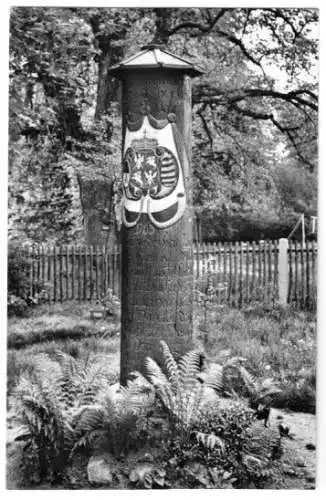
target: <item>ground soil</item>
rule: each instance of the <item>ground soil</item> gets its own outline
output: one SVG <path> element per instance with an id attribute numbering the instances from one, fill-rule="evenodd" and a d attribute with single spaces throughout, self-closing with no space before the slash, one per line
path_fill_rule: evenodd
<path id="1" fill-rule="evenodd" d="M 316 416 L 312 414 L 301 413 L 272 409 L 270 421 L 270 425 L 277 427 L 280 423 L 285 427 L 289 427 L 289 438 L 282 438 L 283 450 L 282 462 L 283 464 L 283 470 L 277 481 L 272 487 L 279 489 L 311 489 L 315 487 L 316 467 Z"/>

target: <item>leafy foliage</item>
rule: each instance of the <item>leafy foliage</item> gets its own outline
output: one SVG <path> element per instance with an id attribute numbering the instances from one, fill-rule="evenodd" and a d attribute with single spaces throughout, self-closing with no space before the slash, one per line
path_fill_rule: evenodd
<path id="1" fill-rule="evenodd" d="M 28 309 L 28 305 L 26 301 L 20 297 L 17 296 L 13 294 L 9 293 L 7 299 L 7 311 L 8 317 L 14 316 L 19 317 L 25 316 L 27 313 Z"/>
<path id="2" fill-rule="evenodd" d="M 8 275 L 7 288 L 8 292 L 7 307 L 8 316 L 25 316 L 28 311 L 28 306 L 41 303 L 47 301 L 47 291 L 45 286 L 36 280 L 33 289 L 33 295 L 31 294 L 30 283 L 30 273 L 31 261 L 28 255 L 27 249 L 21 248 L 21 246 L 11 242 L 8 246 L 8 263 L 7 267 Z"/>
<path id="3" fill-rule="evenodd" d="M 10 19 L 9 216 L 9 234 L 11 238 L 28 241 L 58 240 L 63 243 L 83 240 L 84 234 L 87 242 L 114 244 L 119 228 L 119 193 L 121 126 L 119 85 L 106 70 L 150 41 L 160 42 L 176 53 L 202 65 L 206 74 L 193 81 L 194 183 L 195 207 L 205 238 L 239 239 L 241 232 L 267 233 L 271 225 L 275 235 L 283 236 L 300 210 L 308 214 L 316 211 L 316 203 L 285 196 L 282 180 L 288 170 L 296 183 L 309 172 L 314 201 L 317 157 L 317 35 L 318 13 L 317 9 L 247 8 L 99 8 L 13 7 Z M 281 207 L 284 202 L 288 205 L 286 215 Z M 104 224 L 108 229 L 107 233 L 102 232 Z M 90 214 L 89 203 L 95 211 Z"/>
<path id="4" fill-rule="evenodd" d="M 146 428 L 146 416 L 152 400 L 150 391 L 140 398 L 139 389 L 132 386 L 126 388 L 120 387 L 118 396 L 109 386 L 109 374 L 102 364 L 97 363 L 95 357 L 88 359 L 86 363 L 76 359 L 60 351 L 56 351 L 49 355 L 40 356 L 32 371 L 24 373 L 14 393 L 16 418 L 21 424 L 21 431 L 16 440 L 25 441 L 22 466 L 26 476 L 31 473 L 30 466 L 31 456 L 34 462 L 33 476 L 40 480 L 58 481 L 75 454 L 81 450 L 87 453 L 95 447 L 109 451 L 119 458 L 131 449 L 139 447 L 147 439 Z"/>
<path id="5" fill-rule="evenodd" d="M 37 365 L 32 372 L 23 374 L 15 392 L 15 410 L 18 420 L 22 425 L 20 435 L 15 439 L 25 441 L 22 465 L 26 475 L 30 468 L 31 455 L 34 463 L 34 475 L 38 473 L 38 480 L 50 480 L 57 481 L 62 474 L 74 451 L 84 443 L 84 434 L 89 432 L 90 425 L 95 422 L 95 414 L 90 421 L 87 411 L 90 405 L 94 405 L 106 379 L 103 369 L 94 363 L 86 365 L 78 362 L 73 358 L 60 352 L 56 352 L 52 359 L 45 355 L 41 356 Z"/>
<path id="6" fill-rule="evenodd" d="M 199 380 L 198 376 L 200 372 L 201 364 L 201 356 L 199 352 L 191 351 L 184 355 L 177 363 L 169 348 L 165 342 L 161 341 L 164 366 L 167 376 L 162 370 L 156 362 L 150 358 L 146 358 L 146 367 L 149 380 L 154 386 L 156 395 L 168 415 L 170 430 L 173 436 L 179 435 L 183 439 L 187 439 L 194 423 L 198 420 L 200 408 L 204 400 L 204 386 Z M 213 436 L 208 436 L 201 433 L 196 435 L 197 441 L 209 448 L 216 446 L 222 448 L 224 444 Z M 221 380 L 215 375 L 213 380 L 209 378 L 205 381 L 207 387 L 211 386 L 217 389 L 221 387 Z"/>
<path id="7" fill-rule="evenodd" d="M 29 292 L 29 272 L 30 264 L 28 260 L 27 256 L 18 245 L 8 244 L 8 263 L 7 267 L 8 271 L 7 278 L 8 278 L 7 285 L 8 292 L 16 296 L 19 296 L 24 299 L 28 298 Z"/>
<path id="8" fill-rule="evenodd" d="M 261 423 L 256 421 L 254 412 L 240 402 L 233 402 L 223 408 L 219 404 L 210 408 L 206 407 L 201 413 L 200 426 L 206 433 L 213 432 L 225 443 L 225 449 L 223 454 L 208 456 L 208 460 L 207 465 L 218 467 L 229 473 L 236 487 L 247 487 L 252 480 L 258 485 L 260 481 L 268 479 L 268 470 L 270 469 L 272 461 L 281 456 L 281 446 L 279 434 L 274 431 L 265 428 Z"/>

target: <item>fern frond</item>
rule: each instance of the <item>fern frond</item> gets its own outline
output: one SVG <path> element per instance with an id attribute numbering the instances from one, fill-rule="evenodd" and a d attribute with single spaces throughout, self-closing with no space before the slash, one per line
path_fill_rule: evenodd
<path id="1" fill-rule="evenodd" d="M 105 415 L 103 410 L 99 405 L 98 407 L 94 406 L 95 407 L 86 407 L 80 412 L 78 416 L 78 420 L 75 424 L 73 431 L 74 431 L 75 437 L 79 439 L 80 436 L 91 431 L 100 429 L 103 427 L 104 419 Z"/>
<path id="2" fill-rule="evenodd" d="M 76 398 L 79 383 L 78 376 L 78 362 L 71 356 L 63 352 L 57 350 L 48 355 L 48 359 L 56 361 L 59 369 L 59 373 L 55 381 L 56 386 L 60 401 L 66 407 L 71 406 Z"/>
<path id="3" fill-rule="evenodd" d="M 168 379 L 172 387 L 176 392 L 180 391 L 181 387 L 181 382 L 180 371 L 177 363 L 174 357 L 165 341 L 160 341 L 163 357 L 164 367 L 165 365 L 168 375 Z"/>
<path id="4" fill-rule="evenodd" d="M 247 431 L 248 439 L 247 439 L 243 450 L 246 454 L 257 458 L 265 463 L 272 457 L 275 448 L 280 448 L 281 444 L 279 433 L 275 430 L 267 428 L 260 423 L 256 421 Z"/>
<path id="5" fill-rule="evenodd" d="M 222 451 L 224 451 L 225 447 L 223 440 L 214 434 L 212 433 L 209 434 L 201 432 L 196 432 L 196 438 L 198 442 L 199 443 L 203 445 L 206 449 L 213 450 L 213 449 L 218 447 Z"/>
<path id="6" fill-rule="evenodd" d="M 197 377 L 200 372 L 200 353 L 193 350 L 184 355 L 180 360 L 178 364 L 180 375 L 182 389 L 185 391 L 189 391 L 197 381 Z"/>
<path id="7" fill-rule="evenodd" d="M 186 427 L 190 427 L 192 423 L 196 421 L 201 410 L 201 403 L 203 398 L 204 386 L 200 383 L 197 380 L 192 389 L 188 394 L 185 406 L 184 411 L 183 419 Z"/>
<path id="8" fill-rule="evenodd" d="M 69 456 L 69 460 L 71 459 L 78 449 L 82 448 L 86 448 L 90 446 L 93 446 L 95 441 L 101 441 L 103 442 L 106 438 L 106 431 L 100 430 L 93 430 L 95 431 L 91 431 L 86 434 L 84 434 L 76 441 L 71 449 Z"/>
<path id="9" fill-rule="evenodd" d="M 147 357 L 145 361 L 145 365 L 147 374 L 150 381 L 154 386 L 158 384 L 168 384 L 168 380 L 166 376 L 163 372 L 159 365 L 151 358 Z"/>
<path id="10" fill-rule="evenodd" d="M 215 364 L 213 368 L 209 371 L 204 380 L 204 384 L 208 387 L 214 389 L 217 393 L 221 393 L 223 391 L 224 387 L 224 379 L 223 381 L 224 368 L 220 365 Z"/>
<path id="11" fill-rule="evenodd" d="M 248 372 L 244 367 L 240 366 L 239 368 L 239 372 L 245 387 L 250 396 L 256 396 L 258 393 L 258 386 L 255 377 Z"/>

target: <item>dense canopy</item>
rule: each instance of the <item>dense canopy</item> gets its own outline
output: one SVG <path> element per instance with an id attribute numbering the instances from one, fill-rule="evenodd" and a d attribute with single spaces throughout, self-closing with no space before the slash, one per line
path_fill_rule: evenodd
<path id="1" fill-rule="evenodd" d="M 103 8 L 13 7 L 10 15 L 9 180 L 9 236 L 20 241 L 107 243 L 115 244 L 119 229 L 121 115 L 119 82 L 108 72 L 108 68 L 148 43 L 159 42 L 175 53 L 202 67 L 204 74 L 193 80 L 193 190 L 196 219 L 205 239 L 240 239 L 275 238 L 288 235 L 300 214 L 316 215 L 317 198 L 318 38 L 318 10 L 302 8 Z"/>

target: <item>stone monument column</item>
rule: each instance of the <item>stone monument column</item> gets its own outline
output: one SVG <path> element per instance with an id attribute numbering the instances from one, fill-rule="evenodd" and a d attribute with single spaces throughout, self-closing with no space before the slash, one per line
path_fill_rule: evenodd
<path id="1" fill-rule="evenodd" d="M 134 370 L 143 371 L 146 355 L 160 361 L 160 340 L 165 340 L 176 357 L 192 348 L 193 316 L 192 312 L 193 288 L 191 171 L 191 77 L 201 74 L 192 64 L 154 45 L 145 47 L 136 55 L 111 68 L 111 73 L 122 80 L 123 131 L 122 166 L 123 171 L 122 230 L 121 358 L 121 383 L 125 384 L 129 373 Z"/>

